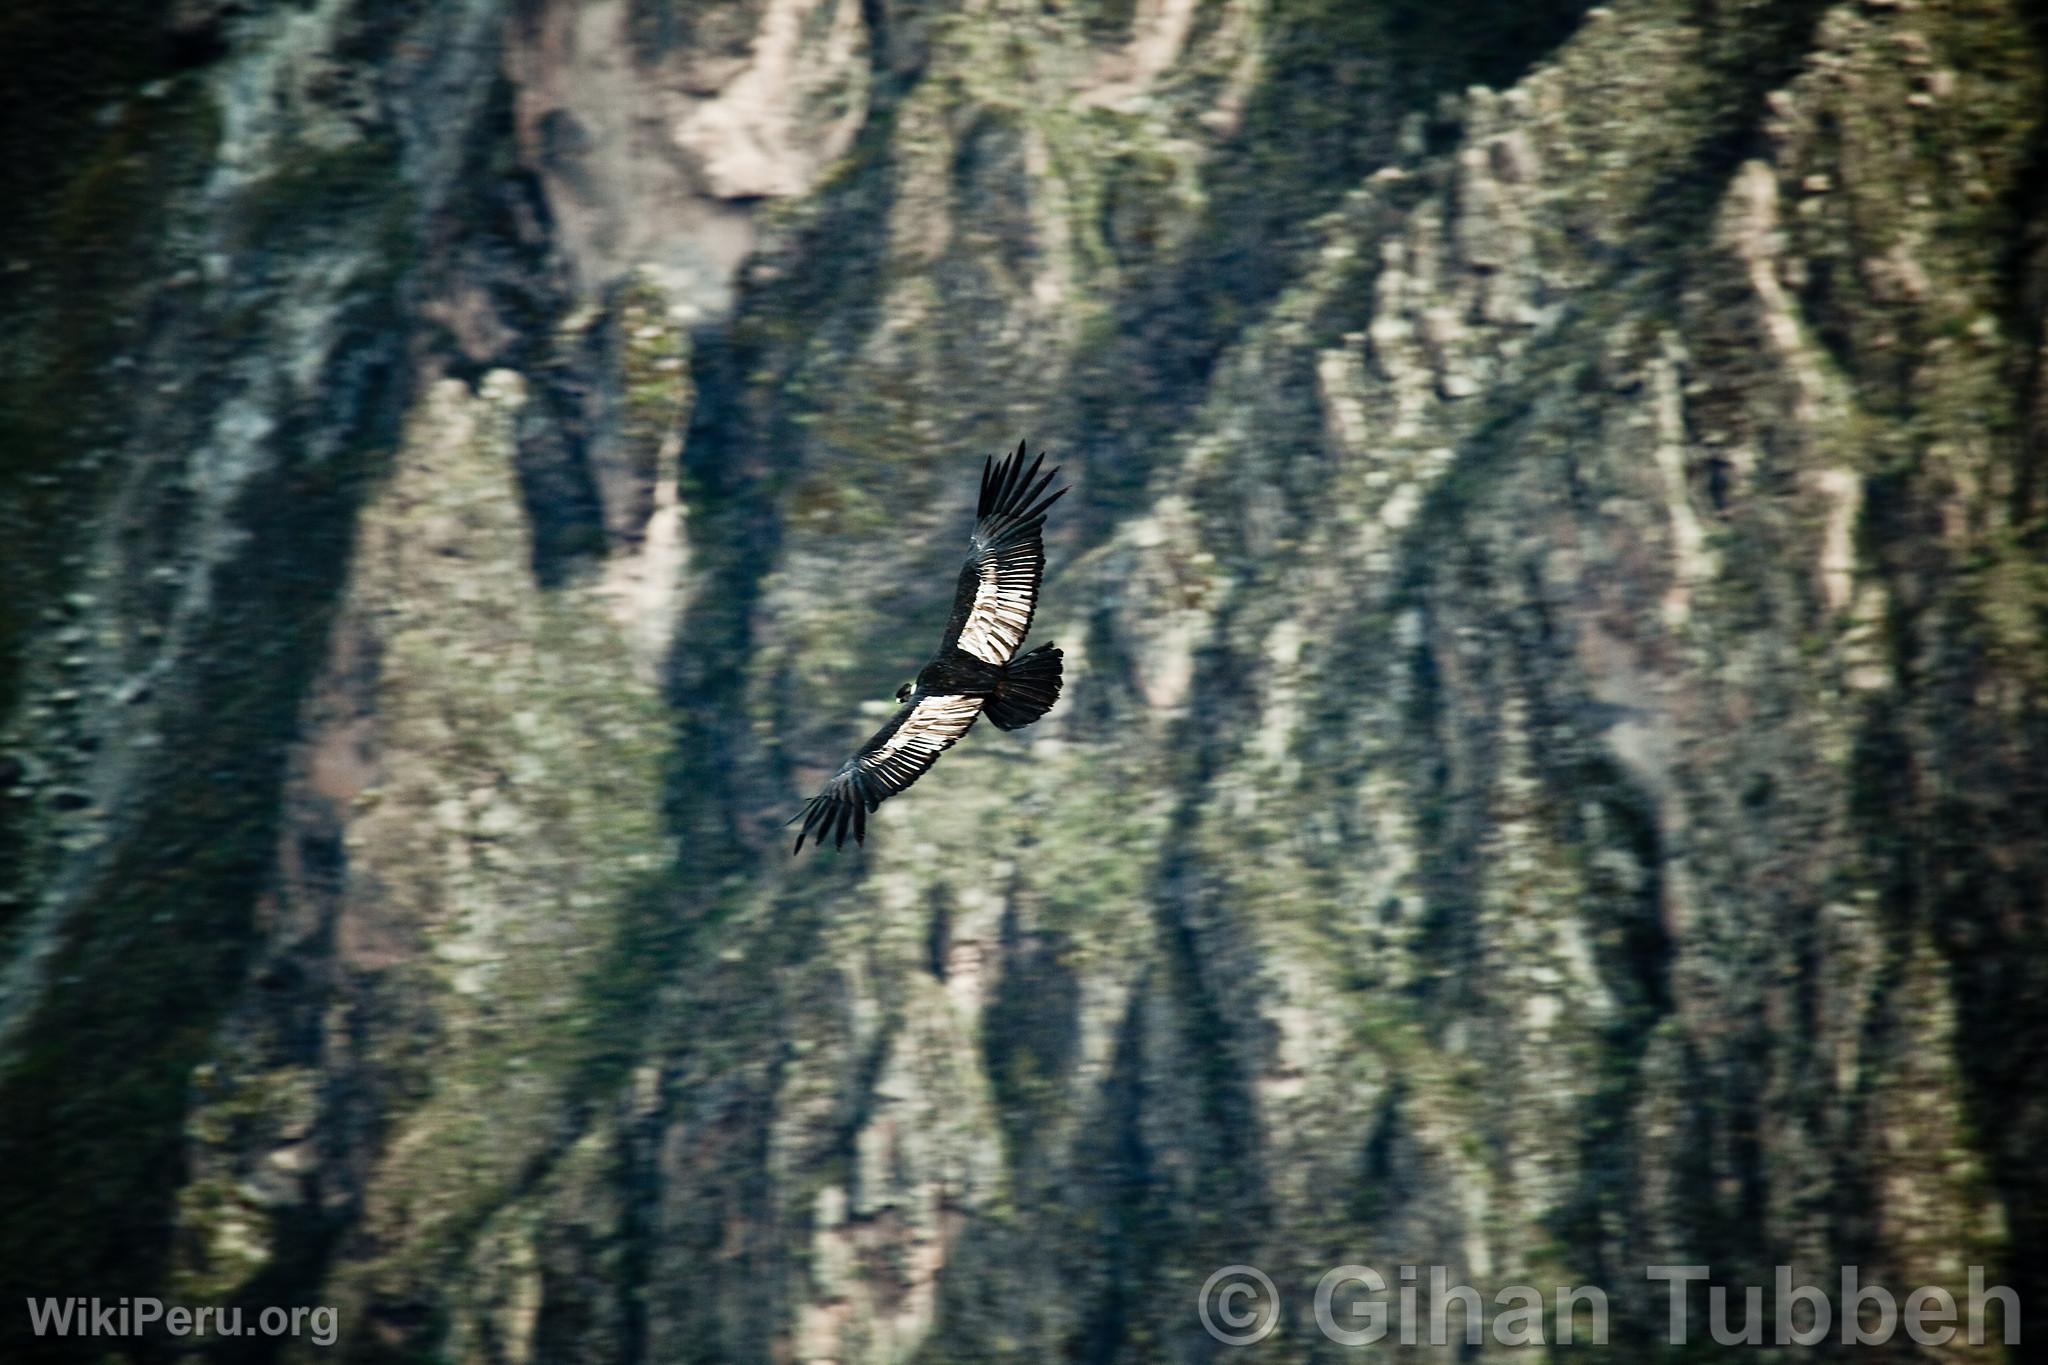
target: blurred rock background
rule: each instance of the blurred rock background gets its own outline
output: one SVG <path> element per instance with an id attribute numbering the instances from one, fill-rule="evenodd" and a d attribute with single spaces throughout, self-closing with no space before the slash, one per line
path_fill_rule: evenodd
<path id="1" fill-rule="evenodd" d="M 207 1359 L 490 1362 L 1211 1360 L 1194 1292 L 1224 1262 L 1272 1273 L 1290 1316 L 1248 1359 L 1349 1359 L 1307 1326 L 1315 1280 L 1338 1262 L 1442 1264 L 1473 1284 L 1606 1285 L 1619 1359 L 1663 1360 L 1664 1299 L 1645 1263 L 1707 1262 L 1725 1284 L 1769 1284 L 1773 1265 L 1956 1290 L 1980 1263 L 2048 1334 L 2048 486 L 2048 48 L 2040 13 L 2017 0 L 1492 2 L 1485 0 L 174 0 L 75 0 L 0 16 L 0 444 L 0 1303 L 30 1293 L 340 1307 L 341 1343 L 213 1342 Z M 790 859 L 781 824 L 937 640 L 982 457 L 1027 435 L 1067 468 L 1037 635 L 1068 650 L 1063 705 L 1021 736 L 978 732 L 880 816 L 867 850 Z M 168 1359 L 176 1343 L 35 1342 L 12 1305 L 0 1317 L 5 1359 Z M 1923 1352 L 1903 1339 L 1858 1360 L 2022 1360 L 2000 1344 Z"/>

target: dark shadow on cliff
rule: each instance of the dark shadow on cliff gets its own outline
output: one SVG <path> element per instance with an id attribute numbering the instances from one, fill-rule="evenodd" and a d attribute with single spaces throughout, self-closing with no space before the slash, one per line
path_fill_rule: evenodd
<path id="1" fill-rule="evenodd" d="M 160 1283 L 178 1183 L 189 1074 L 210 1046 L 219 1013 L 240 987 L 252 940 L 251 912 L 273 866 L 285 750 L 295 731 L 300 697 L 324 658 L 328 623 L 348 570 L 354 521 L 377 466 L 397 436 L 390 419 L 402 406 L 395 360 L 372 347 L 339 360 L 332 392 L 353 395 L 358 442 L 348 457 L 314 468 L 287 463 L 249 488 L 238 522 L 251 532 L 235 563 L 220 570 L 221 595 L 193 649 L 203 663 L 145 788 L 166 795 L 139 813 L 44 971 L 54 985 L 19 1040 L 20 1058 L 0 1096 L 0 1170 L 10 1234 L 0 1275 L 16 1301 L 22 1291 L 70 1295 L 108 1286 L 122 1292 Z M 9 1345 L 9 1359 L 33 1359 L 46 1343 Z M 10 1314 L 10 1332 L 27 1325 Z"/>
<path id="2" fill-rule="evenodd" d="M 2037 1096 L 2048 1067 L 2048 868 L 2048 704 L 2035 674 L 2031 722 L 2015 735 L 1997 717 L 1983 716 L 1974 727 L 1979 742 L 2010 755 L 1990 776 L 2013 784 L 1997 804 L 1962 800 L 1965 790 L 1999 791 L 1980 781 L 1962 781 L 1936 818 L 1944 831 L 1936 846 L 1962 867 L 1930 869 L 1941 891 L 1932 916 L 1956 977 L 1960 1068 L 1967 1083 L 1971 1124 L 1994 1146 L 1993 1174 L 2012 1211 L 2007 1269 L 2021 1305 L 2023 1339 L 2048 1339 L 2048 1162 L 2048 1109 Z M 2012 390 L 2019 428 L 2009 514 L 2015 533 L 2007 553 L 2026 561 L 2048 564 L 2048 502 L 2042 491 L 2048 472 L 2048 116 L 2036 122 L 2009 208 L 2014 227 L 2003 287 L 2019 367 Z M 2048 10 L 2027 10 L 2037 60 L 2048 71 Z M 2048 634 L 2048 600 L 2032 604 L 2038 635 Z M 2035 1094 L 2015 1112 L 2014 1098 Z M 2037 647 L 2033 658 L 2040 665 L 2048 650 Z M 1973 603 L 1978 614 L 1996 604 Z"/>
<path id="3" fill-rule="evenodd" d="M 791 343 L 793 326 L 829 331 L 842 345 L 867 334 L 878 317 L 886 281 L 880 267 L 893 182 L 886 168 L 894 112 L 885 108 L 871 115 L 846 162 L 820 192 L 821 211 L 792 244 L 787 272 L 757 269 L 742 278 L 734 322 L 699 339 L 692 368 L 698 395 L 682 454 L 679 496 L 688 509 L 692 569 L 699 585 L 677 631 L 665 687 L 678 716 L 677 765 L 670 787 L 669 816 L 694 874 L 708 881 L 750 866 L 753 813 L 761 792 L 790 790 L 785 757 L 761 755 L 745 736 L 747 660 L 753 649 L 753 615 L 763 578 L 774 566 L 782 542 L 780 498 L 790 471 L 784 452 L 803 449 L 806 437 L 781 389 L 808 357 Z"/>
<path id="4" fill-rule="evenodd" d="M 1213 368 L 1305 267 L 1313 221 L 1379 168 L 1452 141 L 1457 121 L 1438 116 L 1439 102 L 1477 83 L 1498 89 L 1512 84 L 1575 31 L 1587 0 L 1547 0 L 1523 7 L 1476 0 L 1433 5 L 1413 0 L 1380 6 L 1313 0 L 1277 8 L 1267 21 L 1260 78 L 1235 129 L 1206 154 L 1206 206 L 1178 252 L 1161 251 L 1157 232 L 1143 222 L 1119 222 L 1114 180 L 1104 234 L 1129 282 L 1113 306 L 1114 326 L 1100 343 L 1076 356 L 1069 378 L 1072 444 L 1085 463 L 1093 494 L 1085 513 L 1085 533 L 1097 533 L 1141 496 L 1149 470 L 1175 443 L 1204 399 Z M 1424 129 L 1425 147 L 1402 150 L 1404 122 Z M 1141 166 L 1117 174 L 1142 177 Z"/>

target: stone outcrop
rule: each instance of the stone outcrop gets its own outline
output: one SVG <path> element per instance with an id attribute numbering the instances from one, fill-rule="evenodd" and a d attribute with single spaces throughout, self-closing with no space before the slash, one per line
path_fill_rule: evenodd
<path id="1" fill-rule="evenodd" d="M 1168 0 L 1078 4 L 321 2 L 109 7 L 126 37 L 68 68 L 28 60 L 72 45 L 87 16 L 20 20 L 21 215 L 0 229 L 8 582 L 0 644 L 0 1289 L 339 1307 L 345 1358 L 503 1361 L 1209 1359 L 1195 1292 L 1224 1263 L 1264 1267 L 1289 1311 L 1256 1358 L 1316 1358 L 1309 1298 L 1331 1265 L 1441 1265 L 1471 1284 L 1604 1284 L 1624 1358 L 1656 1359 L 1665 1303 L 1645 1264 L 1706 1262 L 1724 1284 L 1769 1284 L 1775 1265 L 1965 1291 L 1978 1264 L 2046 1331 L 2048 963 L 2048 602 L 2041 477 L 2048 210 L 2045 35 L 2021 4 L 1437 5 Z M 866 850 L 789 859 L 781 824 L 937 639 L 970 505 L 973 458 L 1023 435 L 1067 467 L 1037 635 L 1067 650 L 1067 695 L 1035 728 L 971 737 L 873 821 Z"/>

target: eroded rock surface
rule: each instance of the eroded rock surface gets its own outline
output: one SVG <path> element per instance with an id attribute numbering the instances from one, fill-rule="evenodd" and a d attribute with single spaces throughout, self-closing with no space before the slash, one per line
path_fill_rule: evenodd
<path id="1" fill-rule="evenodd" d="M 2048 843 L 2042 373 L 2048 274 L 2042 31 L 2019 4 L 1413 6 L 1219 1 L 953 7 L 833 1 L 323 4 L 182 7 L 152 41 L 99 54 L 92 101 L 48 96 L 53 151 L 15 172 L 36 194 L 6 236 L 9 572 L 1 746 L 0 1176 L 8 1292 L 159 1292 L 185 1303 L 335 1303 L 351 1360 L 1207 1360 L 1194 1292 L 1223 1263 L 1263 1266 L 1291 1306 L 1260 1358 L 1315 1358 L 1308 1299 L 1331 1265 L 1441 1265 L 1475 1286 L 1604 1284 L 1625 1358 L 1653 1359 L 1665 1305 L 1644 1264 L 1706 1262 L 1726 1284 L 1835 1271 L 1966 1294 L 1971 1265 L 2045 1304 Z M 874 820 L 867 850 L 790 859 L 780 825 L 936 639 L 970 507 L 973 458 L 1023 434 L 1067 465 L 1038 634 L 1068 651 L 1062 706 L 1018 736 L 977 732 Z"/>

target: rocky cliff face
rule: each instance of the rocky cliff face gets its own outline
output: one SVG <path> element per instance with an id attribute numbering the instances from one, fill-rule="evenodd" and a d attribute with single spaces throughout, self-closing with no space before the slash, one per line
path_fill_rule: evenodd
<path id="1" fill-rule="evenodd" d="M 22 1292 L 337 1306 L 348 1360 L 1206 1360 L 1195 1291 L 1223 1263 L 1263 1266 L 1290 1305 L 1261 1359 L 1338 1357 L 1307 1315 L 1316 1278 L 1336 1263 L 1443 1265 L 1472 1284 L 1605 1285 L 1624 1358 L 1660 1358 L 1665 1299 L 1643 1265 L 1702 1261 L 1726 1284 L 1769 1284 L 1774 1265 L 1966 1291 L 1970 1265 L 2017 1289 L 2031 1332 L 2048 1331 L 2048 1091 L 2048 524 L 2042 519 L 2048 192 L 2044 34 L 2018 2 L 1543 5 L 1184 0 L 958 6 L 824 0 L 98 3 L 0 19 L 10 56 L 3 509 L 9 583 L 0 612 L 0 1286 Z M 790 860 L 780 825 L 937 639 L 981 455 L 1024 435 L 1067 467 L 1038 634 L 1067 649 L 1067 697 L 1029 732 L 976 734 L 879 816 L 867 850 Z M 8 1358 L 77 1355 L 7 1310 Z M 241 1341 L 227 1355 L 327 1358 L 310 1344 Z"/>

